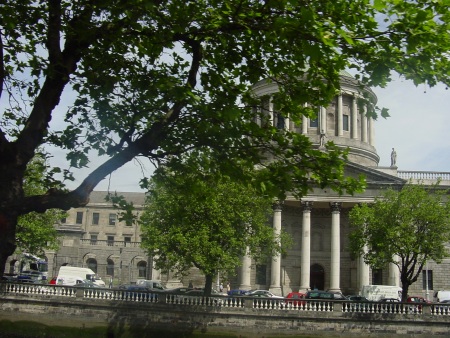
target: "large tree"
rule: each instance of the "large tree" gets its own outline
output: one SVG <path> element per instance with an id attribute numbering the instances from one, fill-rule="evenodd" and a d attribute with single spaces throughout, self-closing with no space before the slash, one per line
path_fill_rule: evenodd
<path id="1" fill-rule="evenodd" d="M 216 166 L 204 157 L 202 165 L 198 166 L 198 161 L 192 161 L 192 154 L 186 169 L 174 171 L 165 168 L 157 172 L 151 182 L 145 210 L 140 220 L 142 235 L 142 247 L 146 249 L 153 258 L 157 268 L 167 271 L 173 271 L 183 274 L 194 266 L 205 274 L 205 294 L 210 295 L 213 279 L 219 270 L 223 275 L 233 274 L 241 259 L 245 255 L 264 261 L 273 254 L 281 252 L 281 244 L 287 245 L 280 234 L 275 234 L 269 222 L 272 211 L 273 198 L 262 195 L 249 184 L 239 183 L 214 170 Z"/>
<path id="2" fill-rule="evenodd" d="M 17 220 L 20 215 L 55 208 L 65 209 L 86 205 L 91 190 L 109 174 L 137 156 L 145 157 L 154 163 L 164 161 L 169 155 L 173 159 L 188 149 L 207 145 L 216 151 L 223 169 L 237 174 L 235 159 L 240 158 L 239 166 L 252 166 L 268 156 L 273 159 L 267 180 L 274 183 L 264 187 L 277 195 L 289 190 L 299 195 L 306 193 L 308 182 L 351 191 L 359 185 L 342 177 L 343 163 L 341 154 L 332 145 L 326 153 L 313 150 L 307 137 L 289 132 L 279 133 L 272 125 L 260 128 L 255 122 L 262 109 L 254 109 L 258 102 L 252 98 L 250 86 L 262 78 L 280 83 L 281 91 L 276 100 L 293 122 L 300 124 L 302 115 L 314 116 L 315 112 L 309 107 L 327 105 L 339 88 L 339 71 L 353 67 L 362 83 L 373 86 L 387 84 L 392 70 L 417 83 L 426 83 L 432 86 L 439 82 L 449 83 L 449 10 L 447 1 L 378 1 L 221 0 L 131 0 L 53 0 L 45 1 L 23 0 L 5 0 L 0 7 L 0 90 L 2 111 L 0 125 L 0 275 L 7 257 L 14 251 Z M 67 150 L 68 167 L 61 170 L 65 178 L 72 178 L 69 168 L 86 167 L 89 162 L 88 153 L 94 151 L 106 157 L 105 161 L 87 175 L 74 191 L 63 191 L 56 179 L 46 181 L 47 193 L 25 196 L 23 189 L 24 171 L 38 148 L 44 145 L 51 145 Z M 70 109 L 57 109 L 62 98 Z M 65 121 L 65 128 L 57 124 Z"/>
<path id="3" fill-rule="evenodd" d="M 42 213 L 32 212 L 19 216 L 16 237 L 17 250 L 37 255 L 43 255 L 46 250 L 56 250 L 58 247 L 58 234 L 54 225 L 67 215 L 66 213 L 58 209 L 49 209 Z M 40 152 L 29 162 L 25 173 L 23 189 L 26 196 L 31 196 L 39 194 L 45 194 L 46 191 L 44 183 L 49 170 L 47 154 Z"/>
<path id="4" fill-rule="evenodd" d="M 428 188 L 421 184 L 407 184 L 399 191 L 391 189 L 386 191 L 371 204 L 363 204 L 352 209 L 350 213 L 350 220 L 353 229 L 350 235 L 350 243 L 351 251 L 356 255 L 361 255 L 366 263 L 373 268 L 382 268 L 391 263 L 396 265 L 399 269 L 402 288 L 402 300 L 406 302 L 409 287 L 418 279 L 427 261 L 432 260 L 438 263 L 450 255 L 447 245 L 450 240 L 450 202 L 446 195 L 447 191 L 440 189 L 438 185 L 434 185 Z"/>

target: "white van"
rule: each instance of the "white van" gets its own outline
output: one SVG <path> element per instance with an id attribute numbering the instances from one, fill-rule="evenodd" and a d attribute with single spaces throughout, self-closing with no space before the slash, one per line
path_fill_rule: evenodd
<path id="1" fill-rule="evenodd" d="M 434 293 L 434 302 L 439 302 L 446 301 L 450 300 L 450 291 L 446 290 L 441 290 Z"/>
<path id="2" fill-rule="evenodd" d="M 105 287 L 105 282 L 98 277 L 94 271 L 88 268 L 75 267 L 71 266 L 61 266 L 57 277 L 56 284 L 72 286 L 85 281 L 86 280 L 90 281 L 97 285 L 101 287 Z"/>
<path id="3" fill-rule="evenodd" d="M 150 290 L 164 290 L 165 288 L 161 283 L 161 281 L 153 280 L 138 279 L 136 282 L 136 285 L 144 286 Z"/>
<path id="4" fill-rule="evenodd" d="M 386 298 L 396 299 L 401 301 L 402 297 L 402 288 L 397 286 L 385 285 L 362 285 L 361 296 L 365 297 L 371 301 L 379 301 Z"/>

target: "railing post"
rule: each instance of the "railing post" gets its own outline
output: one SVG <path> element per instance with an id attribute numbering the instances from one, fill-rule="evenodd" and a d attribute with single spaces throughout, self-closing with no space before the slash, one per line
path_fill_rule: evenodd
<path id="1" fill-rule="evenodd" d="M 254 299 L 244 299 L 244 308 L 253 308 Z"/>
<path id="2" fill-rule="evenodd" d="M 78 298 L 83 298 L 84 296 L 84 289 L 82 288 L 78 288 L 77 287 L 75 296 Z"/>

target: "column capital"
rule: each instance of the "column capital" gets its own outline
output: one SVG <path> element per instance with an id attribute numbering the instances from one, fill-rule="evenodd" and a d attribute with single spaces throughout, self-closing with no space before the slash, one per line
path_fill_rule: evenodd
<path id="1" fill-rule="evenodd" d="M 275 211 L 282 211 L 283 205 L 284 205 L 284 201 L 282 200 L 278 200 L 274 202 L 273 201 L 272 208 Z"/>
<path id="2" fill-rule="evenodd" d="M 303 211 L 311 211 L 313 206 L 313 202 L 311 201 L 301 201 L 301 204 Z"/>
<path id="3" fill-rule="evenodd" d="M 339 202 L 330 202 L 330 208 L 332 212 L 340 212 L 341 208 L 341 203 Z"/>

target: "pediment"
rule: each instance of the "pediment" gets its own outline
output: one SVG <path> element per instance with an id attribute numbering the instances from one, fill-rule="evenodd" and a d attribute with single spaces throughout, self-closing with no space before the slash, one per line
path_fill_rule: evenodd
<path id="1" fill-rule="evenodd" d="M 368 167 L 363 166 L 356 163 L 351 162 L 347 162 L 344 170 L 345 176 L 356 178 L 363 174 L 366 179 L 367 184 L 371 184 L 402 185 L 407 181 L 394 175 L 397 171 L 392 170 L 393 174 L 390 174 L 374 168 Z"/>

